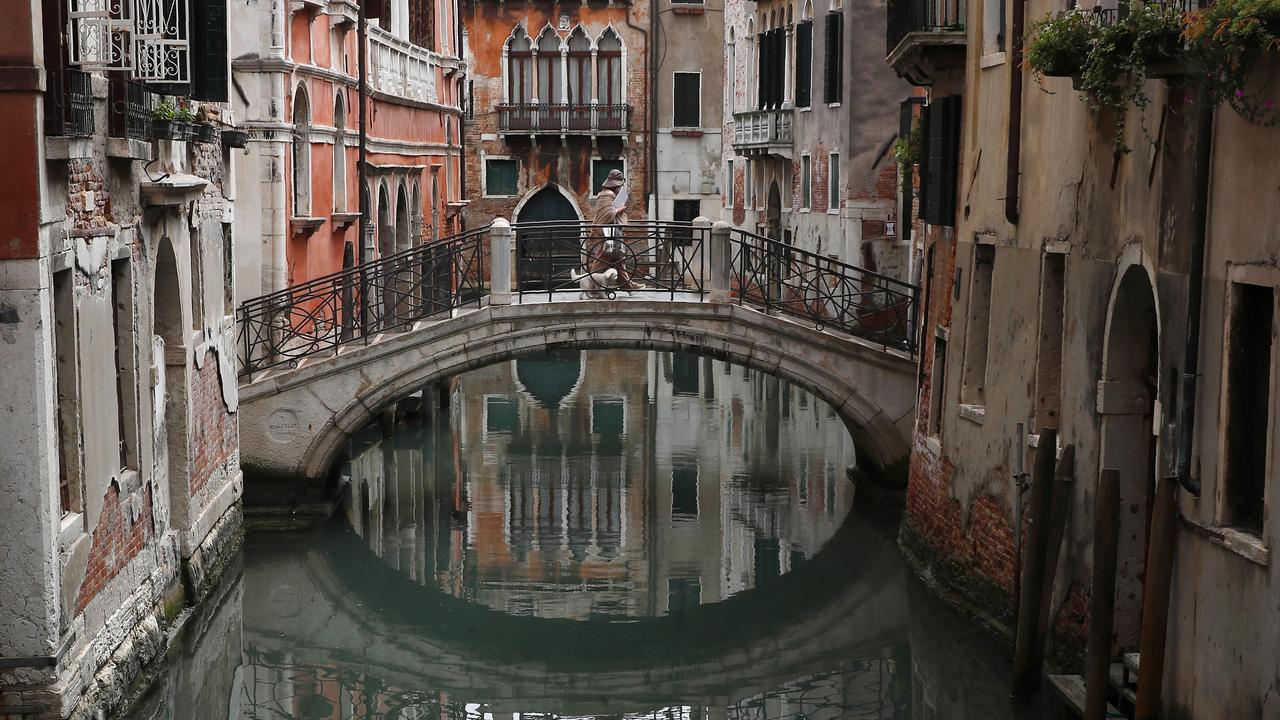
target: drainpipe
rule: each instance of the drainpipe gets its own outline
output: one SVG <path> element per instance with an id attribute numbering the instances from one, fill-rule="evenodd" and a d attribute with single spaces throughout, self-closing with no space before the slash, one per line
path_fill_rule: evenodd
<path id="1" fill-rule="evenodd" d="M 647 147 L 646 152 L 647 159 L 646 178 L 651 202 L 650 215 L 657 220 L 656 136 L 657 89 L 656 76 L 657 72 L 656 49 L 649 46 L 649 38 L 657 38 L 657 20 L 658 14 L 653 4 L 650 4 L 650 31 L 633 24 L 629 11 L 625 17 L 627 26 L 641 35 L 644 39 L 644 46 L 646 50 L 648 69 L 646 80 L 647 107 L 646 111 L 644 136 Z"/>
<path id="2" fill-rule="evenodd" d="M 1201 489 L 1199 480 L 1191 477 L 1190 467 L 1194 438 L 1202 293 L 1203 289 L 1204 258 L 1208 237 L 1208 209 L 1214 123 L 1214 108 L 1206 93 L 1201 92 L 1199 100 L 1199 114 L 1193 168 L 1193 195 L 1192 212 L 1193 233 L 1188 266 L 1189 281 L 1186 314 L 1187 329 L 1185 340 L 1178 426 L 1179 436 L 1176 475 L 1181 487 L 1198 498 Z"/>
<path id="3" fill-rule="evenodd" d="M 1025 0 L 1013 0 L 1011 30 L 1009 38 L 1011 56 L 1009 60 L 1010 77 L 1009 100 L 1009 116 L 1006 161 L 1005 216 L 1008 222 L 1016 225 L 1019 220 L 1019 182 L 1023 79 L 1022 65 L 1024 24 L 1025 20 Z"/>

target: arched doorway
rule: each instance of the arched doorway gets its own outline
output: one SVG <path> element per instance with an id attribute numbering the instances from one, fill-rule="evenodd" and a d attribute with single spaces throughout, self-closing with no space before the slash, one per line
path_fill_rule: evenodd
<path id="1" fill-rule="evenodd" d="M 394 253 L 395 236 L 387 187 L 385 183 L 379 185 L 377 216 L 377 232 L 379 257 L 384 258 Z M 389 282 L 384 275 L 380 281 L 374 280 L 381 288 L 380 294 L 371 287 L 371 295 L 380 299 L 380 309 L 377 326 L 383 329 L 393 326 L 394 282 Z"/>
<path id="2" fill-rule="evenodd" d="M 766 236 L 778 241 L 781 236 L 781 210 L 782 206 L 779 186 L 776 180 L 773 180 L 770 185 L 767 201 L 766 214 Z"/>
<path id="3" fill-rule="evenodd" d="M 570 272 L 581 263 L 581 240 L 579 231 L 575 228 L 571 233 L 561 224 L 553 228 L 522 228 L 518 226 L 544 222 L 575 222 L 581 219 L 577 209 L 563 189 L 554 184 L 548 184 L 528 195 L 517 207 L 514 218 L 517 224 L 518 270 L 521 290 L 539 290 L 557 286 L 568 280 Z"/>
<path id="4" fill-rule="evenodd" d="M 1155 488 L 1156 437 L 1153 432 L 1154 405 L 1159 387 L 1158 347 L 1159 327 L 1154 290 L 1142 264 L 1131 264 L 1124 270 L 1114 293 L 1108 321 L 1098 403 L 1101 416 L 1100 462 L 1102 468 L 1114 469 L 1119 472 L 1120 517 L 1114 613 L 1114 652 L 1121 653 L 1138 651 L 1150 514 Z"/>
<path id="5" fill-rule="evenodd" d="M 189 530 L 189 502 L 187 444 L 188 431 L 186 398 L 187 376 L 187 354 L 185 324 L 183 320 L 181 287 L 173 242 L 165 235 L 158 244 L 153 283 L 153 414 L 154 422 L 153 433 L 157 454 L 165 453 L 156 465 L 166 468 L 169 516 L 171 526 L 179 530 Z"/>

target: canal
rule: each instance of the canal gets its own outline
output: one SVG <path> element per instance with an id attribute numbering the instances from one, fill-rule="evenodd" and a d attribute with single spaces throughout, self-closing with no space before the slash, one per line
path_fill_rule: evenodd
<path id="1" fill-rule="evenodd" d="M 129 718 L 231 718 L 501 720 L 602 717 L 686 720 L 1030 718 L 1007 699 L 1007 652 L 936 599 L 909 571 L 895 545 L 897 514 L 891 503 L 868 501 L 850 480 L 864 472 L 849 433 L 831 408 L 802 389 L 764 373 L 707 357 L 667 352 L 596 350 L 524 358 L 476 369 L 410 399 L 353 438 L 337 472 L 344 496 L 332 520 L 303 532 L 249 532 L 242 557 L 200 613 L 190 619 L 155 684 L 134 703 Z"/>

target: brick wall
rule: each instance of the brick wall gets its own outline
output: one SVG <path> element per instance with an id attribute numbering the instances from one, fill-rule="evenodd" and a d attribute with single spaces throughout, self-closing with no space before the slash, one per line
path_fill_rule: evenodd
<path id="1" fill-rule="evenodd" d="M 238 446 L 236 417 L 227 411 L 222 399 L 218 369 L 218 361 L 212 351 L 206 353 L 203 368 L 194 368 L 191 377 L 191 395 L 192 421 L 191 434 L 192 458 L 190 482 L 190 491 L 193 497 L 200 493 L 208 479 L 232 457 Z"/>
<path id="2" fill-rule="evenodd" d="M 85 578 L 80 588 L 75 613 L 81 613 L 89 603 L 139 552 L 154 534 L 152 519 L 152 494 L 149 486 L 139 491 L 142 495 L 141 511 L 133 513 L 128 506 L 132 499 L 128 498 L 122 503 L 118 485 L 113 482 L 107 491 L 99 521 L 92 534 L 92 542 Z"/>
<path id="3" fill-rule="evenodd" d="M 110 197 L 103 178 L 91 159 L 68 160 L 67 206 L 66 211 L 73 232 L 83 234 L 108 227 L 110 212 Z"/>

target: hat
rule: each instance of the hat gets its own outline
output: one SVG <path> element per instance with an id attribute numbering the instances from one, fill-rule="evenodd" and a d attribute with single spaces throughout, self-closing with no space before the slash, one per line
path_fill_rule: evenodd
<path id="1" fill-rule="evenodd" d="M 611 169 L 606 179 L 602 184 L 602 188 L 609 189 L 620 187 L 626 183 L 622 172 L 618 169 Z"/>

